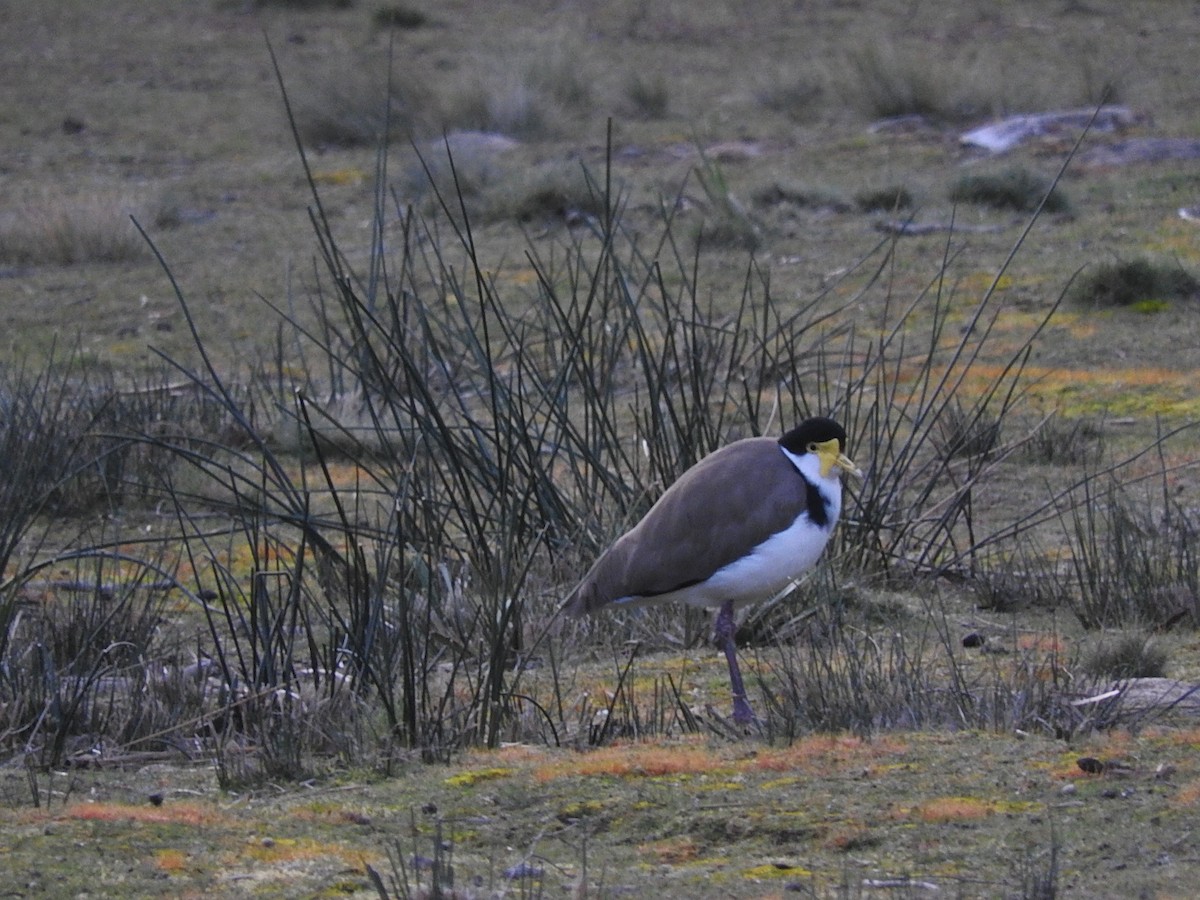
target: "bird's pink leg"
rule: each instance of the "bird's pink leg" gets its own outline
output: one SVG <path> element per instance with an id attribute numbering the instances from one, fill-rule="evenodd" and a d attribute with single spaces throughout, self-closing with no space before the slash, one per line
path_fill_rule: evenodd
<path id="1" fill-rule="evenodd" d="M 744 684 L 736 656 L 734 609 L 733 600 L 723 603 L 715 622 L 714 635 L 716 643 L 723 649 L 728 664 L 733 698 L 733 720 L 739 725 L 750 725 L 756 720 L 746 696 Z"/>

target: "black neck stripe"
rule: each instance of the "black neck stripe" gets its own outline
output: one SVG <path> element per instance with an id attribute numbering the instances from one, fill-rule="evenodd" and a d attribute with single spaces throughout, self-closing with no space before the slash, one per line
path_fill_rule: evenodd
<path id="1" fill-rule="evenodd" d="M 815 484 L 811 481 L 797 468 L 796 473 L 804 481 L 806 492 L 807 515 L 810 521 L 819 528 L 826 528 L 830 521 L 828 500 Z"/>

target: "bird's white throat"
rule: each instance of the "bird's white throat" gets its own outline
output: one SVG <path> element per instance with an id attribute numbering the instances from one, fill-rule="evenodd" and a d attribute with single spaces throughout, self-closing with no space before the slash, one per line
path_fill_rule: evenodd
<path id="1" fill-rule="evenodd" d="M 816 487 L 826 501 L 830 530 L 840 515 L 842 500 L 842 486 L 840 476 L 836 468 L 832 470 L 828 476 L 822 477 L 819 457 L 813 453 L 798 455 L 781 446 L 781 451 L 805 478 Z"/>

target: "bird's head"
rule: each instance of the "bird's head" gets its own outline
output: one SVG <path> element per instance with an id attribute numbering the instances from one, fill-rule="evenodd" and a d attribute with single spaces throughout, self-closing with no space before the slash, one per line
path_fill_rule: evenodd
<path id="1" fill-rule="evenodd" d="M 835 469 L 862 478 L 862 472 L 845 453 L 846 433 L 842 426 L 834 420 L 824 417 L 811 417 L 786 434 L 779 440 L 786 450 L 797 455 L 812 453 L 818 457 L 820 475 L 824 478 L 830 477 Z"/>

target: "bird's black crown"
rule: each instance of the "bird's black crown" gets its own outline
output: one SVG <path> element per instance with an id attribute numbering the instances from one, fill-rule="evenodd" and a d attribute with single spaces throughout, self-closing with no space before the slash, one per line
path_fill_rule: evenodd
<path id="1" fill-rule="evenodd" d="M 780 438 L 780 444 L 791 453 L 801 455 L 807 452 L 810 444 L 822 442 L 837 438 L 840 452 L 845 452 L 846 440 L 846 433 L 843 427 L 835 420 L 825 417 L 812 417 L 805 420 Z"/>

